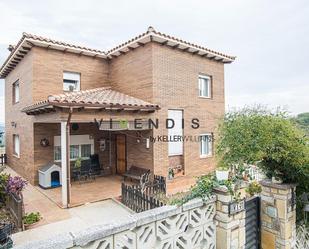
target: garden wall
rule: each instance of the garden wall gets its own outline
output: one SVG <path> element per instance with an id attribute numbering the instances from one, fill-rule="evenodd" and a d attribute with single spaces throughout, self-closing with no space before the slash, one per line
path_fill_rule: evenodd
<path id="1" fill-rule="evenodd" d="M 116 249 L 120 248 L 133 249 L 230 249 L 260 248 L 265 249 L 290 249 L 295 248 L 295 194 L 295 185 L 273 184 L 268 181 L 263 181 L 261 197 L 252 197 L 244 200 L 246 194 L 243 187 L 239 189 L 240 193 L 237 203 L 227 189 L 222 187 L 214 189 L 214 195 L 204 201 L 200 199 L 194 199 L 179 207 L 175 206 L 164 206 L 132 215 L 125 221 L 118 222 L 114 221 L 108 224 L 96 225 L 77 232 L 67 232 L 50 238 L 46 240 L 28 242 L 24 244 L 13 248 L 20 249 Z M 253 240 L 247 226 L 252 220 L 252 209 L 248 209 L 251 198 L 261 199 L 261 207 L 256 209 L 262 220 L 256 220 L 255 232 L 261 230 L 261 236 L 257 235 L 255 247 L 248 247 Z"/>
<path id="2" fill-rule="evenodd" d="M 186 248 L 200 248 L 211 249 L 215 248 L 216 240 L 216 224 L 214 220 L 216 210 L 215 195 L 204 202 L 200 199 L 193 200 L 185 204 L 181 207 L 171 206 L 165 206 L 140 213 L 135 214 L 125 221 L 119 223 L 115 222 L 103 225 L 97 225 L 75 233 L 68 232 L 46 240 L 33 242 L 20 246 L 14 247 L 19 249 L 34 248 L 55 248 L 59 249 L 66 248 L 108 249 L 119 248 L 138 249 L 159 248 L 157 249 Z"/>

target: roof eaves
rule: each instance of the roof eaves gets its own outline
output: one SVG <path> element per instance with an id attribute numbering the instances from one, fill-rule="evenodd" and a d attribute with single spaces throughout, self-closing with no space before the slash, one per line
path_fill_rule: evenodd
<path id="1" fill-rule="evenodd" d="M 141 34 L 133 38 L 126 42 L 121 44 L 114 48 L 110 50 L 106 53 L 109 58 L 111 58 L 116 55 L 117 57 L 117 53 L 121 54 L 124 52 L 123 49 L 130 50 L 128 47 L 132 46 L 134 44 L 139 43 L 140 40 L 145 42 L 140 44 L 147 43 L 151 41 L 155 41 L 155 37 L 166 41 L 160 43 L 167 46 L 168 42 L 174 43 L 178 46 L 181 45 L 188 48 L 182 50 L 187 51 L 190 49 L 198 50 L 192 53 L 200 52 L 204 53 L 198 55 L 204 56 L 205 54 L 205 58 L 217 58 L 218 61 L 222 61 L 224 63 L 229 63 L 233 62 L 236 58 L 236 56 L 227 55 L 201 46 L 197 45 L 169 35 L 156 31 L 153 27 L 149 27 L 147 32 Z"/>

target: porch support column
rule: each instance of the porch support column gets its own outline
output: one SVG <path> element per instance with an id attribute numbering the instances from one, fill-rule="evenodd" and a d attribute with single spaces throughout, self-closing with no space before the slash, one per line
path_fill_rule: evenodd
<path id="1" fill-rule="evenodd" d="M 69 165 L 67 165 L 67 150 L 68 144 L 67 127 L 67 123 L 66 121 L 62 121 L 61 124 L 61 161 L 62 181 L 62 204 L 64 208 L 68 208 L 68 195 L 69 191 L 67 181 L 67 173 Z"/>

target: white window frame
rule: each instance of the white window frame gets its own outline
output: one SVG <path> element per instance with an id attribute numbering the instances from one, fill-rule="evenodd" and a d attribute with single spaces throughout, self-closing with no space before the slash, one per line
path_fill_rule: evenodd
<path id="1" fill-rule="evenodd" d="M 13 134 L 13 155 L 18 158 L 20 158 L 20 136 L 17 134 Z"/>
<path id="2" fill-rule="evenodd" d="M 14 82 L 12 86 L 13 94 L 12 93 L 13 100 L 13 104 L 19 103 L 20 99 L 20 87 L 19 80 L 18 80 Z"/>
<path id="3" fill-rule="evenodd" d="M 66 87 L 65 88 L 65 84 L 64 81 L 67 80 L 72 80 L 77 81 L 77 83 L 76 87 L 73 91 L 73 92 L 80 91 L 80 84 L 81 78 L 81 74 L 77 72 L 73 72 L 65 71 L 63 73 L 63 91 L 70 91 L 70 89 Z"/>
<path id="4" fill-rule="evenodd" d="M 198 89 L 199 93 L 198 93 L 200 98 L 205 98 L 210 99 L 212 96 L 211 88 L 212 86 L 212 79 L 211 77 L 206 75 L 201 75 L 201 73 L 198 77 Z M 201 82 L 206 82 L 204 81 L 199 80 L 201 79 L 207 79 L 208 81 L 207 88 L 208 96 L 205 96 L 200 93 L 203 93 L 204 91 L 205 84 L 201 84 Z"/>
<path id="5" fill-rule="evenodd" d="M 70 158 L 70 161 L 74 161 L 78 158 L 80 157 L 84 160 L 87 159 L 91 158 L 89 157 L 81 157 L 81 147 L 83 145 L 91 145 L 91 155 L 94 154 L 94 140 L 91 136 L 87 134 L 88 135 L 70 135 L 70 146 L 72 145 L 79 146 L 79 154 L 77 158 Z M 55 160 L 55 149 L 56 147 L 60 147 L 61 149 L 61 136 L 54 136 L 54 162 L 61 162 L 61 155 L 59 160 Z M 69 153 L 70 155 L 70 152 Z"/>
<path id="6" fill-rule="evenodd" d="M 173 113 L 171 112 L 177 113 L 175 112 L 181 113 L 181 121 L 175 122 L 175 120 L 174 119 L 175 124 L 174 128 L 170 129 L 166 129 L 168 130 L 168 137 L 175 136 L 183 136 L 182 122 L 183 116 L 183 110 L 181 109 L 169 109 L 168 112 L 168 118 L 173 118 L 171 114 Z M 178 156 L 183 155 L 183 141 L 176 141 L 178 142 L 169 141 L 168 144 L 168 156 Z M 176 150 L 175 148 L 176 146 Z"/>
<path id="7" fill-rule="evenodd" d="M 213 134 L 211 133 L 203 133 L 205 134 L 200 134 L 199 137 L 200 137 L 199 148 L 200 158 L 205 158 L 212 157 L 213 155 L 213 142 L 212 137 L 213 139 Z M 209 153 L 207 154 L 202 154 L 202 150 L 203 142 L 205 142 L 204 139 L 201 138 L 205 136 L 207 136 L 211 138 L 208 143 L 209 147 Z"/>

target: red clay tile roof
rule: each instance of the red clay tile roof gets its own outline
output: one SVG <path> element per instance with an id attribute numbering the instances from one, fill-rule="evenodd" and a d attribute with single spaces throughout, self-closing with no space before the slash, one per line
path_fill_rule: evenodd
<path id="1" fill-rule="evenodd" d="M 77 92 L 70 92 L 62 94 L 56 95 L 50 95 L 47 100 L 38 102 L 30 106 L 24 108 L 22 111 L 28 113 L 28 114 L 37 110 L 47 108 L 51 108 L 55 106 L 62 107 L 79 107 L 116 108 L 122 108 L 130 110 L 141 109 L 146 111 L 159 109 L 159 106 L 142 100 L 119 92 L 106 87 L 88 90 L 85 90 Z"/>
<path id="2" fill-rule="evenodd" d="M 224 57 L 233 61 L 237 58 L 235 56 L 231 56 L 226 54 L 215 51 L 208 48 L 191 43 L 186 41 L 157 31 L 152 27 L 150 26 L 146 32 L 139 35 L 132 39 L 131 39 L 124 43 L 112 49 L 107 52 L 107 55 L 109 55 L 115 51 L 130 44 L 131 43 L 144 37 L 148 35 L 152 35 L 157 36 L 168 39 L 168 40 L 173 41 L 177 43 L 184 44 L 197 49 L 212 53 L 212 54 L 217 55 L 221 57 Z"/>
<path id="3" fill-rule="evenodd" d="M 49 43 L 51 43 L 64 46 L 66 47 L 77 48 L 75 49 L 86 50 L 92 52 L 105 54 L 105 52 L 97 49 L 94 49 L 82 46 L 72 44 L 56 40 L 44 37 L 31 34 L 24 32 L 23 33 L 23 37 L 24 35 L 27 39 L 28 38 L 32 39 Z"/>
<path id="4" fill-rule="evenodd" d="M 136 37 L 106 52 L 96 49 L 92 49 L 87 47 L 75 45 L 68 43 L 39 36 L 30 34 L 24 32 L 22 37 L 12 51 L 0 69 L 0 78 L 5 78 L 14 68 L 33 46 L 38 46 L 81 54 L 103 58 L 107 58 L 111 59 L 138 47 L 143 45 L 148 42 L 152 41 L 175 48 L 177 48 L 185 52 L 188 52 L 199 55 L 205 58 L 212 59 L 224 63 L 230 63 L 234 61 L 236 57 L 232 56 L 209 49 L 166 34 L 156 31 L 153 27 L 149 27 L 147 31 Z"/>

